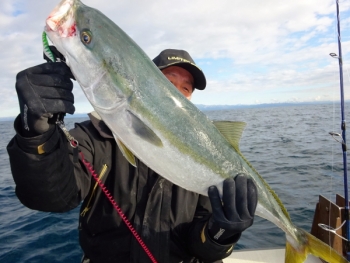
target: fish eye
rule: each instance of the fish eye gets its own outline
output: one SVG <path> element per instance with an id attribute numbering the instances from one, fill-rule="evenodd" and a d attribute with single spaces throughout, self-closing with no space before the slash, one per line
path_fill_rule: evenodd
<path id="1" fill-rule="evenodd" d="M 81 36 L 81 41 L 86 45 L 90 44 L 92 40 L 92 37 L 91 32 L 87 31 L 82 31 Z"/>

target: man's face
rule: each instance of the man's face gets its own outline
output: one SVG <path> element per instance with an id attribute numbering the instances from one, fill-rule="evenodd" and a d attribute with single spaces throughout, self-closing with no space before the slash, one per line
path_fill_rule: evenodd
<path id="1" fill-rule="evenodd" d="M 161 70 L 163 73 L 168 79 L 185 97 L 190 100 L 193 92 L 194 88 L 193 89 L 194 81 L 193 76 L 186 70 L 180 67 L 176 66 L 171 66 Z"/>

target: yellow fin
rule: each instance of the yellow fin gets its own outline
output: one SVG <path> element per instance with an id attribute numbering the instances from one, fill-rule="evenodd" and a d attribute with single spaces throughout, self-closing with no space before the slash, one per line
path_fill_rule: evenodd
<path id="1" fill-rule="evenodd" d="M 213 121 L 213 123 L 220 132 L 233 147 L 238 151 L 239 151 L 239 143 L 242 136 L 243 131 L 246 125 L 246 123 L 245 122 L 235 121 Z"/>
<path id="2" fill-rule="evenodd" d="M 125 146 L 121 140 L 114 135 L 115 140 L 119 148 L 123 155 L 127 160 L 129 163 L 135 167 L 137 167 L 136 162 L 136 160 L 134 154 Z"/>
<path id="3" fill-rule="evenodd" d="M 307 256 L 307 255 L 304 248 L 303 251 L 300 251 L 296 250 L 287 240 L 286 244 L 285 255 L 285 263 L 302 263 L 306 260 Z"/>
<path id="4" fill-rule="evenodd" d="M 326 261 L 330 263 L 348 263 L 349 261 L 347 260 L 334 249 L 325 243 L 314 236 L 306 232 L 307 237 L 309 245 L 309 249 L 310 253 L 317 257 L 321 258 Z"/>
<path id="5" fill-rule="evenodd" d="M 285 257 L 285 263 L 303 263 L 306 259 L 309 254 L 311 254 L 324 260 L 329 263 L 349 263 L 349 261 L 347 260 L 335 250 L 331 247 L 325 243 L 314 236 L 299 228 L 298 229 L 298 236 L 300 237 L 300 241 L 304 244 L 299 244 L 299 248 L 295 249 L 292 244 L 288 242 L 288 237 L 287 239 Z"/>

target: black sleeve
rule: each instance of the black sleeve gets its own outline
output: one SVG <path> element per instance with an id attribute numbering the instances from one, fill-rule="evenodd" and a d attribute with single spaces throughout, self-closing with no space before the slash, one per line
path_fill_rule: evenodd
<path id="1" fill-rule="evenodd" d="M 16 195 L 22 203 L 29 208 L 41 211 L 50 212 L 64 212 L 72 209 L 79 205 L 81 201 L 87 194 L 90 187 L 91 179 L 82 166 L 80 162 L 73 162 L 73 149 L 67 141 L 62 131 L 57 127 L 42 135 L 30 138 L 22 137 L 19 132 L 20 130 L 20 119 L 18 116 L 15 121 L 15 129 L 17 133 L 7 146 L 12 174 L 16 185 Z M 78 127 L 70 132 L 80 137 L 76 138 L 81 144 L 81 148 L 87 160 L 91 161 L 91 142 L 89 145 L 89 137 L 85 132 Z M 38 150 L 40 145 L 42 151 Z"/>
<path id="2" fill-rule="evenodd" d="M 197 206 L 195 217 L 193 221 L 189 232 L 189 236 L 188 245 L 192 254 L 202 262 L 221 262 L 220 260 L 229 256 L 232 252 L 233 248 L 235 244 L 229 244 L 223 245 L 219 244 L 212 240 L 208 234 L 207 229 L 207 224 L 211 215 L 211 207 L 210 202 L 208 197 L 200 195 Z"/>

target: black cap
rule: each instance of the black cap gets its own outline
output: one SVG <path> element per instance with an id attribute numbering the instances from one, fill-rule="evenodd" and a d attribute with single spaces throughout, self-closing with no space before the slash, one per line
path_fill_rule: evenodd
<path id="1" fill-rule="evenodd" d="M 153 59 L 153 61 L 159 69 L 163 69 L 172 66 L 177 66 L 181 67 L 185 69 L 191 73 L 194 79 L 194 88 L 201 90 L 204 90 L 206 86 L 206 79 L 202 71 L 195 63 L 187 51 L 181 50 L 169 49 L 165 49 L 167 50 L 162 51 L 158 56 Z"/>

